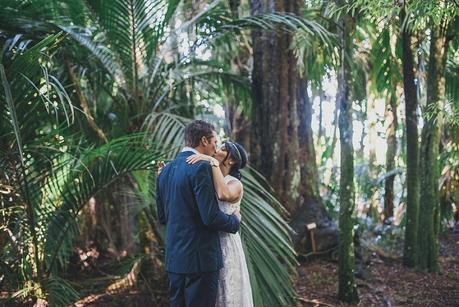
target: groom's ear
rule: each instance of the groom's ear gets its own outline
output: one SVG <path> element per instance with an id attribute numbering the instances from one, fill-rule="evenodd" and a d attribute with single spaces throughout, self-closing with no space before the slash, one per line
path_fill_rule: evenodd
<path id="1" fill-rule="evenodd" d="M 202 136 L 200 140 L 201 145 L 205 146 L 208 145 L 209 141 L 208 140 L 205 136 Z"/>

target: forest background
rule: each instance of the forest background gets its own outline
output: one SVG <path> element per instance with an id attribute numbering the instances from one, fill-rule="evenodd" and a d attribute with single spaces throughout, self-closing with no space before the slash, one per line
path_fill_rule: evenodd
<path id="1" fill-rule="evenodd" d="M 0 269 L 1 301 L 7 304 L 95 305 L 110 296 L 122 301 L 120 294 L 132 293 L 130 304 L 138 300 L 151 305 L 167 305 L 167 283 L 163 268 L 164 230 L 156 222 L 155 185 L 158 162 L 172 159 L 183 144 L 183 127 L 193 119 L 200 118 L 215 124 L 222 139 L 229 138 L 242 144 L 250 153 L 250 168 L 244 171 L 243 225 L 241 230 L 256 306 L 279 306 L 318 303 L 301 297 L 306 292 L 313 296 L 317 288 L 306 288 L 302 269 L 311 277 L 314 259 L 337 262 L 332 294 L 339 302 L 356 303 L 362 300 L 358 281 L 373 255 L 394 261 L 408 272 L 449 276 L 450 269 L 457 286 L 457 256 L 450 258 L 440 239 L 450 237 L 459 200 L 459 48 L 458 1 L 435 0 L 389 1 L 384 0 L 328 1 L 231 0 L 227 1 L 169 0 L 0 0 L 0 79 L 0 106 Z M 453 302 L 459 301 L 457 288 L 453 288 Z"/>

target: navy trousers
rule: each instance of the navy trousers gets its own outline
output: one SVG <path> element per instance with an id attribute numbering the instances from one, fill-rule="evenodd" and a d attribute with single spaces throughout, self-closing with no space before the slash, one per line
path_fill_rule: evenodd
<path id="1" fill-rule="evenodd" d="M 168 272 L 169 282 L 170 306 L 175 307 L 214 307 L 216 303 L 216 299 L 218 286 L 218 281 L 219 271 L 214 272 L 186 274 L 180 274 Z"/>

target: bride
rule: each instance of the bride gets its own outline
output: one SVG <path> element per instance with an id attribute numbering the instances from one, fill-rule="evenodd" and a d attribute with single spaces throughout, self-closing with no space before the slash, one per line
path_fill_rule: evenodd
<path id="1" fill-rule="evenodd" d="M 213 180 L 219 201 L 220 210 L 227 214 L 232 214 L 235 210 L 239 208 L 243 194 L 243 189 L 240 171 L 247 163 L 247 153 L 240 144 L 231 142 L 225 142 L 213 157 L 202 154 L 196 154 L 188 157 L 187 162 L 193 164 L 201 160 L 207 161 L 213 166 L 212 169 Z M 235 306 L 248 307 L 253 307 L 252 294 L 248 271 L 240 235 L 239 233 L 234 234 L 219 232 L 223 258 L 223 267 L 219 273 L 219 278 L 216 307 L 231 307 Z"/>

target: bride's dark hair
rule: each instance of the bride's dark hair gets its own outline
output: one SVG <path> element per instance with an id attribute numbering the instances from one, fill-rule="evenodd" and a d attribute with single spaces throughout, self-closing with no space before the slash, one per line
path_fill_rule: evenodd
<path id="1" fill-rule="evenodd" d="M 232 141 L 228 141 L 224 143 L 224 144 L 227 154 L 226 158 L 223 160 L 225 161 L 229 158 L 231 158 L 234 162 L 235 160 L 235 164 L 231 166 L 229 174 L 234 177 L 240 180 L 242 176 L 241 175 L 240 170 L 245 167 L 248 161 L 248 155 L 243 146 L 238 143 L 230 142 Z"/>

